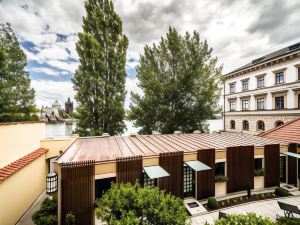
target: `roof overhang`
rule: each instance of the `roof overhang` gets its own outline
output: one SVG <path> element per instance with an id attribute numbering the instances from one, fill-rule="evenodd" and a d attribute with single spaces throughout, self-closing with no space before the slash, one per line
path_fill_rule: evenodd
<path id="1" fill-rule="evenodd" d="M 153 179 L 165 177 L 169 176 L 170 174 L 161 167 L 158 165 L 154 165 L 156 166 L 148 166 L 143 168 L 145 172 L 149 177 L 151 179 Z"/>
<path id="2" fill-rule="evenodd" d="M 193 169 L 193 170 L 197 171 L 201 171 L 208 170 L 212 169 L 212 168 L 201 162 L 197 160 L 190 160 L 192 161 L 187 161 L 184 163 Z"/>
<path id="3" fill-rule="evenodd" d="M 289 152 L 286 152 L 282 153 L 282 154 L 292 157 L 300 159 L 300 154 Z"/>

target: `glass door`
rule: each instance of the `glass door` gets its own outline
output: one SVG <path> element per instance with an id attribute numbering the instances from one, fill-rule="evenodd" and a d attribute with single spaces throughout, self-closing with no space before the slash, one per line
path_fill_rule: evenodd
<path id="1" fill-rule="evenodd" d="M 195 171 L 191 168 L 188 166 L 184 166 L 183 177 L 183 189 L 184 197 L 191 197 L 195 196 Z"/>

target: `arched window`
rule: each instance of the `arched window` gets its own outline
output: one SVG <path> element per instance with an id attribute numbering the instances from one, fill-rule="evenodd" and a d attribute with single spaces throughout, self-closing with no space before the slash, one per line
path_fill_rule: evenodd
<path id="1" fill-rule="evenodd" d="M 258 121 L 257 124 L 257 130 L 261 130 L 264 131 L 265 129 L 265 125 L 263 121 Z"/>
<path id="2" fill-rule="evenodd" d="M 275 122 L 275 127 L 278 127 L 284 124 L 283 121 L 279 121 L 281 120 Z"/>
<path id="3" fill-rule="evenodd" d="M 243 130 L 247 130 L 248 132 L 249 128 L 249 122 L 246 120 L 244 120 L 242 126 L 243 124 Z"/>
<path id="4" fill-rule="evenodd" d="M 230 129 L 235 129 L 235 122 L 236 121 L 232 120 L 230 122 Z"/>

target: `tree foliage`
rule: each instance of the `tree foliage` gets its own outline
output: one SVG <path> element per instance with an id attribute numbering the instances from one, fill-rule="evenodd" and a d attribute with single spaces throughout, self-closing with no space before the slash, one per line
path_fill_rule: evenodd
<path id="1" fill-rule="evenodd" d="M 39 225 L 57 225 L 57 202 L 48 198 L 46 198 L 42 203 L 40 209 L 33 214 L 32 217 L 34 224 Z"/>
<path id="2" fill-rule="evenodd" d="M 86 15 L 83 19 L 83 33 L 79 33 L 79 40 L 76 45 L 80 64 L 74 76 L 73 81 L 75 91 L 77 92 L 75 98 L 78 104 L 77 110 L 79 121 L 77 125 L 80 136 L 92 135 L 100 135 L 105 132 L 112 135 L 120 133 L 124 130 L 125 126 L 124 121 L 125 114 L 124 105 L 126 91 L 125 90 L 126 70 L 125 72 L 126 54 L 128 43 L 128 38 L 123 34 L 121 18 L 115 11 L 111 0 L 87 0 L 85 3 Z"/>
<path id="3" fill-rule="evenodd" d="M 137 184 L 133 185 L 129 184 L 112 184 L 112 187 L 103 195 L 101 199 L 97 200 L 98 207 L 96 210 L 96 214 L 98 219 L 111 225 L 138 225 L 145 224 L 168 225 L 182 225 L 187 224 L 188 217 L 182 200 L 156 188 L 142 188 Z"/>
<path id="4" fill-rule="evenodd" d="M 151 47 L 147 45 L 144 49 L 144 53 L 140 56 L 140 62 L 137 68 L 137 77 L 139 81 L 139 86 L 145 94 L 142 96 L 136 93 L 131 93 L 131 102 L 128 118 L 134 121 L 134 126 L 142 128 L 139 133 L 151 133 L 154 129 L 164 133 L 171 133 L 176 130 L 180 130 L 184 132 L 190 132 L 197 129 L 200 130 L 205 130 L 204 121 L 213 117 L 218 110 L 217 103 L 220 93 L 219 82 L 219 77 L 221 74 L 221 67 L 217 67 L 217 58 L 212 58 L 212 48 L 209 47 L 206 41 L 201 42 L 199 34 L 195 31 L 191 34 L 186 32 L 184 36 L 178 34 L 175 28 L 170 27 L 166 37 L 162 37 L 158 45 L 155 44 Z"/>
<path id="5" fill-rule="evenodd" d="M 18 41 L 16 36 L 12 29 L 10 24 L 0 24 L 0 88 L 1 92 L 0 97 L 0 114 L 8 113 L 12 114 L 17 113 L 21 113 L 27 115 L 34 111 L 35 107 L 34 102 L 34 90 L 30 86 L 30 80 L 28 71 L 26 71 L 27 59 L 25 54 L 21 48 Z"/>
<path id="6" fill-rule="evenodd" d="M 273 222 L 269 219 L 265 217 L 259 216 L 253 213 L 249 213 L 245 215 L 241 214 L 232 214 L 228 215 L 224 218 L 219 219 L 215 221 L 214 225 L 226 225 L 230 224 L 241 225 L 273 225 L 277 224 Z"/>

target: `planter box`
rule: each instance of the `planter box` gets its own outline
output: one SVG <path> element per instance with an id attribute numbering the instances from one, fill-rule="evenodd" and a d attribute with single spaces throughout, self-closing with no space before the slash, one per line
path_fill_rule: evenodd
<path id="1" fill-rule="evenodd" d="M 216 197 L 221 196 L 225 196 L 227 193 L 227 182 L 217 182 L 219 183 L 215 183 L 215 195 Z"/>
<path id="2" fill-rule="evenodd" d="M 264 187 L 264 176 L 255 176 L 254 179 L 254 189 L 263 189 Z"/>

